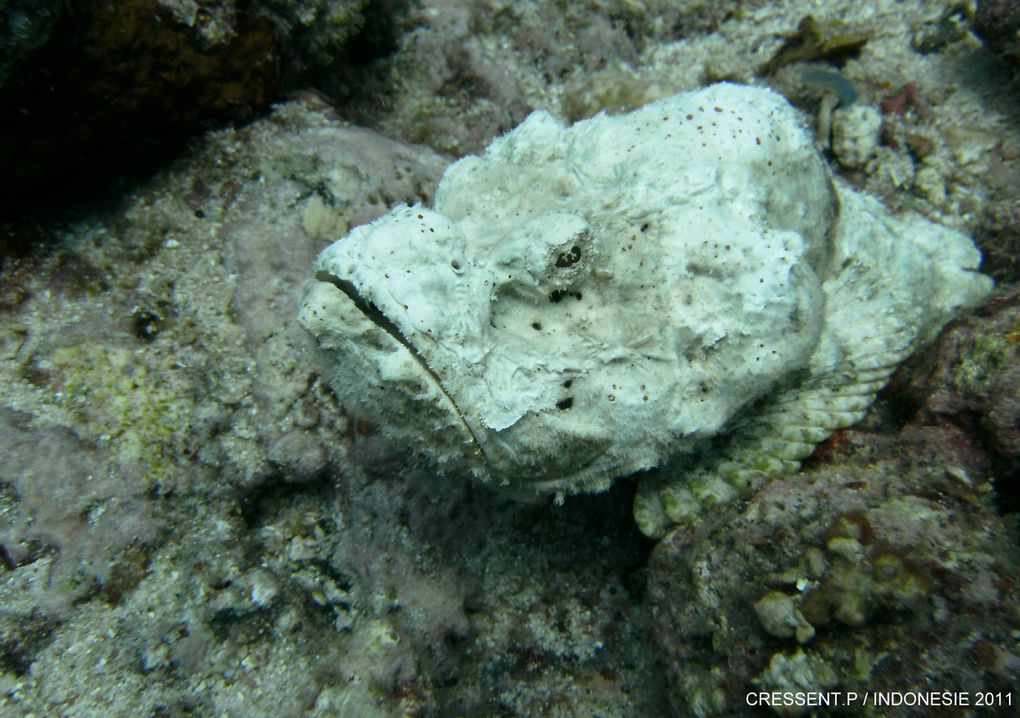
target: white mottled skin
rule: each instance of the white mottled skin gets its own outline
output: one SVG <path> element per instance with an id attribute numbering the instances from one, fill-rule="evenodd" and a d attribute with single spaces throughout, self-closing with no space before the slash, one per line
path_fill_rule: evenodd
<path id="1" fill-rule="evenodd" d="M 376 419 L 384 431 L 436 460 L 524 497 L 605 489 L 614 478 L 659 465 L 664 469 L 643 481 L 634 511 L 643 530 L 653 536 L 738 492 L 752 471 L 789 471 L 833 430 L 858 420 L 890 373 L 920 339 L 931 335 L 960 306 L 987 294 L 992 282 L 975 271 L 980 256 L 969 238 L 916 217 L 892 217 L 879 202 L 834 182 L 794 111 L 783 98 L 767 90 L 724 84 L 658 101 L 622 117 L 599 116 L 567 128 L 546 112 L 537 112 L 478 157 L 466 157 L 446 170 L 433 209 L 401 207 L 333 244 L 318 259 L 318 281 L 302 307 L 301 320 L 318 340 L 334 386 L 345 404 Z"/>

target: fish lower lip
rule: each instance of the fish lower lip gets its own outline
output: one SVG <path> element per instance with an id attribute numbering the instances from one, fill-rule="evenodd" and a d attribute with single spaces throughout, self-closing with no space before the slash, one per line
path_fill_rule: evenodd
<path id="1" fill-rule="evenodd" d="M 318 270 L 314 277 L 319 281 L 331 284 L 344 294 L 362 314 L 404 347 L 432 379 L 439 390 L 444 394 L 456 411 L 458 417 L 480 454 L 488 459 L 477 436 L 470 426 L 456 401 L 447 390 L 438 374 L 434 371 L 425 358 L 400 330 L 398 326 L 381 311 L 374 303 L 359 292 L 353 282 L 338 277 L 324 270 Z"/>

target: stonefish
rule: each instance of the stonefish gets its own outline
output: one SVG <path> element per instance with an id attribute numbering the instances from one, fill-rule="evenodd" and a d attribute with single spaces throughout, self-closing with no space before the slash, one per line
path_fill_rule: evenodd
<path id="1" fill-rule="evenodd" d="M 600 116 L 568 127 L 541 110 L 489 146 L 483 155 L 463 158 L 445 171 L 433 208 L 403 206 L 324 249 L 299 319 L 317 340 L 329 378 L 344 406 L 372 419 L 384 433 L 450 471 L 464 471 L 522 498 L 604 490 L 616 478 L 642 472 L 634 512 L 642 531 L 653 536 L 744 490 L 750 476 L 795 471 L 817 443 L 861 417 L 894 368 L 958 309 L 990 292 L 991 281 L 976 271 L 980 253 L 966 236 L 913 215 L 893 216 L 881 203 L 834 180 L 794 111 L 782 97 L 764 89 L 724 84 L 658 101 L 621 117 Z"/>

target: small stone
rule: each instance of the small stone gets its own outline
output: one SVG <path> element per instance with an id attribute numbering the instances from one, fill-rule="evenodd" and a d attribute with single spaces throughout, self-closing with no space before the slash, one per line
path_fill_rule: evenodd
<path id="1" fill-rule="evenodd" d="M 315 480 L 326 468 L 328 459 L 325 449 L 317 436 L 307 431 L 293 431 L 286 434 L 274 443 L 269 450 L 269 459 L 281 469 L 284 481 L 297 483 Z"/>
<path id="2" fill-rule="evenodd" d="M 315 239 L 335 239 L 337 235 L 342 233 L 346 230 L 343 221 L 337 212 L 332 208 L 327 206 L 320 195 L 314 194 L 306 203 L 302 218 L 302 227 L 309 236 Z"/>
<path id="3" fill-rule="evenodd" d="M 879 109 L 872 105 L 856 104 L 846 109 L 841 109 L 834 112 L 832 122 L 833 152 L 841 164 L 849 168 L 861 168 L 876 155 L 879 144 L 882 118 Z"/>
<path id="4" fill-rule="evenodd" d="M 827 547 L 830 552 L 842 558 L 851 563 L 858 563 L 862 561 L 864 557 L 864 548 L 860 542 L 853 538 L 837 536 L 829 540 Z"/>
<path id="5" fill-rule="evenodd" d="M 779 591 L 770 591 L 757 601 L 754 606 L 756 614 L 764 630 L 777 638 L 785 638 L 796 637 L 797 643 L 805 643 L 813 637 L 815 632 L 813 627 L 805 620 L 793 598 Z"/>
<path id="6" fill-rule="evenodd" d="M 914 190 L 919 194 L 936 206 L 942 205 L 946 200 L 947 194 L 944 179 L 939 171 L 930 166 L 923 166 L 915 173 L 914 180 Z"/>
<path id="7" fill-rule="evenodd" d="M 16 358 L 25 340 L 28 331 L 22 327 L 0 329 L 0 359 L 7 360 L 11 360 Z"/>

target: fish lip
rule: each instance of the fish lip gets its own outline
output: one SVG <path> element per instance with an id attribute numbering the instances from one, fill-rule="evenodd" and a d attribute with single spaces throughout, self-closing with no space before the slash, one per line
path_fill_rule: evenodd
<path id="1" fill-rule="evenodd" d="M 360 292 L 352 281 L 344 279 L 324 269 L 318 269 L 315 274 L 316 280 L 333 285 L 350 300 L 363 315 L 405 348 L 448 400 L 456 412 L 457 416 L 479 454 L 491 468 L 492 463 L 481 442 L 467 420 L 458 403 L 447 389 L 438 373 L 430 366 L 424 356 L 401 331 L 395 322 L 388 317 L 369 299 Z"/>

